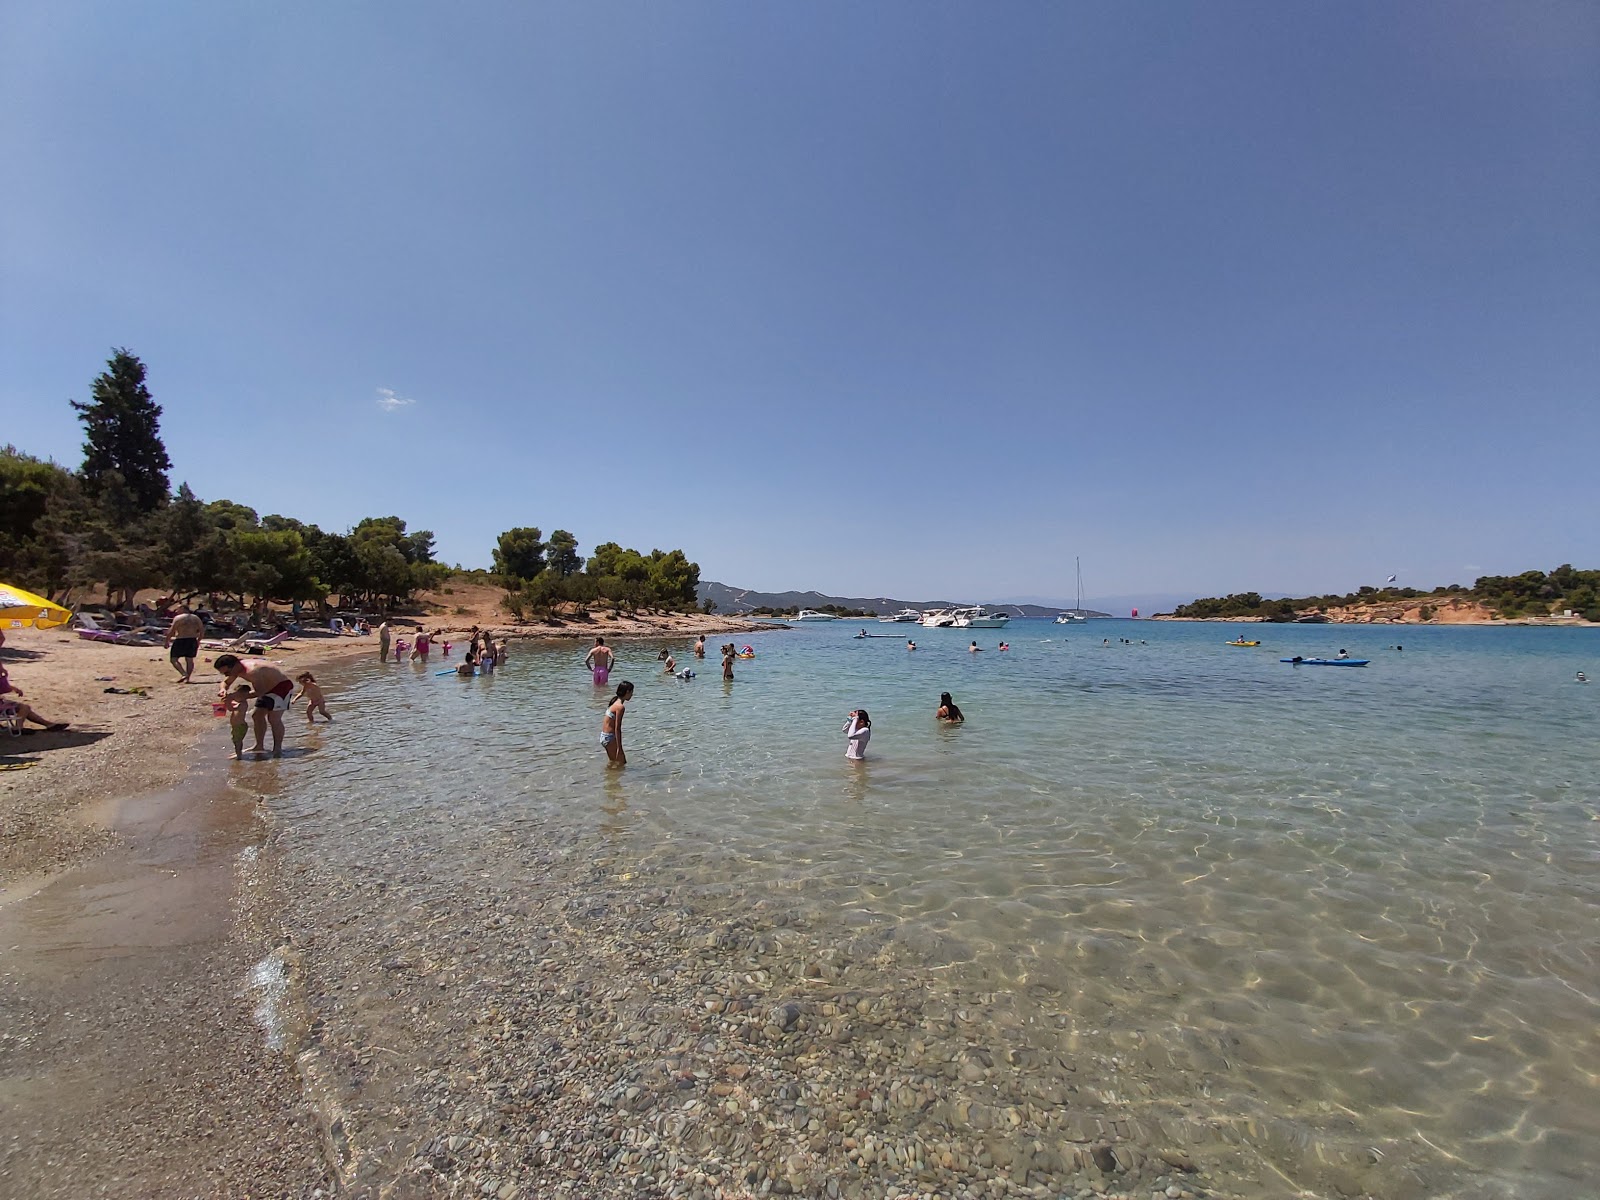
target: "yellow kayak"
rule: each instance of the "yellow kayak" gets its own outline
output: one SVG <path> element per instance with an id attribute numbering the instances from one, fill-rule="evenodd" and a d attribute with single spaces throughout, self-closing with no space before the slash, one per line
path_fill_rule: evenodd
<path id="1" fill-rule="evenodd" d="M 1260 646 L 1260 641 L 1242 640 L 1227 641 L 1225 644 L 1232 646 L 1251 647 Z"/>

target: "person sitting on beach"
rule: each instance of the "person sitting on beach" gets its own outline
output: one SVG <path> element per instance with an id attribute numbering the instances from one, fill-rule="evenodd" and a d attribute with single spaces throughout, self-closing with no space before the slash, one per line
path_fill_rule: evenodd
<path id="1" fill-rule="evenodd" d="M 596 636 L 594 645 L 588 653 L 584 661 L 585 668 L 591 670 L 594 684 L 598 686 L 605 686 L 608 680 L 609 671 L 614 664 L 614 653 L 606 646 L 603 636 Z"/>
<path id="2" fill-rule="evenodd" d="M 280 756 L 284 731 L 282 715 L 287 708 L 294 690 L 294 683 L 279 667 L 263 660 L 256 660 L 248 667 L 234 654 L 221 654 L 214 661 L 215 668 L 223 673 L 225 682 L 230 689 L 241 680 L 250 684 L 255 702 L 253 716 L 255 742 L 252 753 L 265 753 L 265 733 L 270 726 L 273 737 L 273 757 Z"/>
<path id="3" fill-rule="evenodd" d="M 185 609 L 174 617 L 163 642 L 169 648 L 169 661 L 184 683 L 190 683 L 199 649 L 199 643 L 205 632 L 203 620 Z"/>
<path id="4" fill-rule="evenodd" d="M 669 674 L 675 674 L 677 669 L 675 659 L 669 652 L 664 663 L 664 673 Z"/>
<path id="5" fill-rule="evenodd" d="M 39 725 L 51 732 L 58 732 L 69 728 L 69 722 L 50 721 L 41 715 L 22 699 L 24 694 L 22 689 L 11 682 L 4 664 L 0 661 L 0 718 L 18 723 L 29 722 Z M 0 629 L 0 649 L 4 648 L 5 640 L 4 631 Z"/>
<path id="6" fill-rule="evenodd" d="M 858 761 L 864 759 L 865 749 L 871 737 L 871 725 L 870 718 L 866 710 L 857 709 L 851 712 L 844 727 L 844 732 L 847 739 L 846 759 Z"/>
<path id="7" fill-rule="evenodd" d="M 969 647 L 969 652 L 982 652 L 982 650 L 975 641 L 972 641 Z"/>
<path id="8" fill-rule="evenodd" d="M 952 723 L 964 723 L 964 715 L 959 707 L 955 704 L 950 693 L 942 692 L 940 698 L 940 705 L 936 712 L 936 720 Z"/>
<path id="9" fill-rule="evenodd" d="M 635 685 L 628 681 L 622 681 L 606 711 L 602 726 L 601 743 L 606 752 L 611 767 L 621 767 L 627 763 L 622 741 L 622 727 L 626 704 L 633 694 Z"/>
<path id="10" fill-rule="evenodd" d="M 705 637 L 703 634 L 698 637 L 694 647 L 694 656 L 701 659 L 705 658 L 706 654 L 705 649 Z"/>
<path id="11" fill-rule="evenodd" d="M 241 682 L 226 694 L 224 702 L 230 725 L 230 734 L 236 759 L 242 759 L 244 741 L 249 725 L 249 703 L 251 688 L 249 684 Z"/>
<path id="12" fill-rule="evenodd" d="M 331 722 L 333 719 L 326 706 L 324 694 L 310 671 L 298 675 L 297 679 L 301 686 L 301 690 L 296 698 L 306 701 L 306 714 L 309 725 L 314 723 L 314 713 L 320 711 L 327 721 Z"/>

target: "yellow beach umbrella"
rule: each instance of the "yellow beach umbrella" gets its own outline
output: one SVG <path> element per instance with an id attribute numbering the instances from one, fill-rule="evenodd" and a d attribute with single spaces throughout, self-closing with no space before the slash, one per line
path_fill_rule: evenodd
<path id="1" fill-rule="evenodd" d="M 73 613 L 45 598 L 0 581 L 0 628 L 17 628 L 31 626 L 42 629 L 57 627 L 70 621 Z"/>

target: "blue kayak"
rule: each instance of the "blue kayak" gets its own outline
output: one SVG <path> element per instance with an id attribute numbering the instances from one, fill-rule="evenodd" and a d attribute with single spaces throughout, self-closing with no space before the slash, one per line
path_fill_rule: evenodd
<path id="1" fill-rule="evenodd" d="M 1296 657 L 1292 658 L 1281 658 L 1279 662 L 1298 665 L 1363 667 L 1367 665 L 1371 660 L 1310 658 Z"/>

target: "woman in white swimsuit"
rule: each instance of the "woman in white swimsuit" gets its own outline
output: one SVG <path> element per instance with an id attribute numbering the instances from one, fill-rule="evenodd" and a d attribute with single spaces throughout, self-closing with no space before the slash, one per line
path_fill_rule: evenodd
<path id="1" fill-rule="evenodd" d="M 871 725 L 870 718 L 866 710 L 855 710 L 850 713 L 844 729 L 847 740 L 846 758 L 850 760 L 864 760 L 864 753 L 871 736 Z"/>

